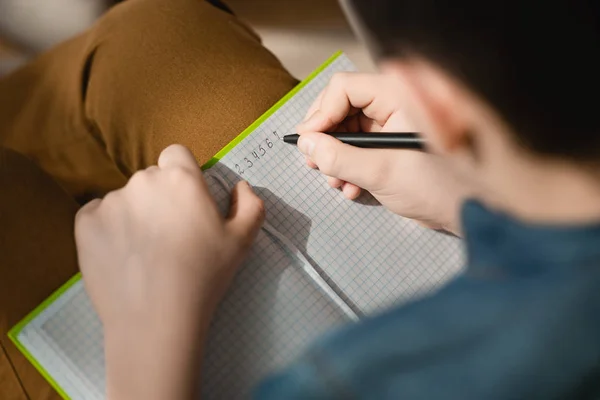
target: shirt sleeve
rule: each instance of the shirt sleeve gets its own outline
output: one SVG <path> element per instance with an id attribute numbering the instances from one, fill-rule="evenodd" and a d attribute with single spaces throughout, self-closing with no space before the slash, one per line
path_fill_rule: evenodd
<path id="1" fill-rule="evenodd" d="M 389 311 L 356 324 L 352 324 L 325 335 L 309 348 L 305 354 L 286 369 L 268 378 L 257 387 L 253 398 L 260 400 L 281 399 L 338 399 L 357 398 L 366 391 L 372 394 L 375 386 L 383 392 L 383 398 L 387 398 L 385 392 L 399 390 L 389 386 L 392 381 L 398 382 L 401 375 L 411 370 L 414 363 L 422 363 L 431 349 L 453 338 L 449 330 L 444 331 L 445 327 L 458 321 L 440 299 L 438 294 L 438 300 L 430 299 Z M 433 327 L 437 315 L 442 321 L 438 320 Z"/>
<path id="2" fill-rule="evenodd" d="M 259 400 L 282 399 L 341 399 L 364 398 L 425 400 L 459 400 L 471 399 L 504 400 L 508 398 L 547 399 L 554 393 L 568 393 L 570 389 L 564 380 L 548 381 L 547 376 L 565 376 L 564 360 L 572 355 L 569 346 L 556 346 L 549 343 L 564 343 L 574 326 L 568 320 L 560 330 L 556 324 L 556 307 L 540 308 L 538 304 L 546 304 L 556 293 L 542 285 L 516 284 L 510 280 L 482 282 L 459 280 L 441 290 L 435 295 L 342 328 L 323 337 L 300 359 L 286 369 L 264 381 L 254 392 L 254 398 Z M 575 382 L 578 369 L 575 356 L 573 367 L 569 370 L 570 382 Z M 576 302 L 565 316 L 577 315 Z M 522 376 L 530 377 L 524 383 Z M 566 300 L 561 298 L 563 306 Z"/>
<path id="3" fill-rule="evenodd" d="M 268 378 L 259 385 L 255 391 L 253 398 L 259 400 L 272 400 L 287 399 L 292 400 L 309 399 L 318 400 L 335 398 L 335 394 L 330 392 L 318 376 L 317 367 L 309 360 L 305 359 L 295 363 L 294 365 L 279 373 Z"/>

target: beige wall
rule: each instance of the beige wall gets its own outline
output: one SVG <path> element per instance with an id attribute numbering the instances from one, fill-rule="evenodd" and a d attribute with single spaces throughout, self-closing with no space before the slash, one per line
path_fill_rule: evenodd
<path id="1" fill-rule="evenodd" d="M 300 78 L 304 77 L 337 50 L 343 50 L 358 66 L 361 71 L 371 71 L 375 69 L 368 54 L 352 33 L 338 4 L 337 0 L 225 0 L 238 15 L 249 22 L 263 37 L 264 44 L 276 54 L 293 74 Z"/>

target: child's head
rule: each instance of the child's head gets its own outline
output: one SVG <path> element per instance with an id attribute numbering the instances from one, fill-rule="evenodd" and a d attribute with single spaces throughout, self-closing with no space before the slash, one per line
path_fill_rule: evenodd
<path id="1" fill-rule="evenodd" d="M 600 127 L 598 95 L 600 91 L 600 2 L 578 0 L 542 1 L 504 0 L 500 1 L 374 0 L 348 0 L 348 4 L 358 23 L 385 71 L 395 73 L 407 81 L 411 94 L 410 112 L 417 117 L 417 124 L 440 151 L 453 155 L 467 156 L 475 163 L 484 163 L 490 152 L 502 152 L 529 157 L 595 165 L 600 159 Z"/>

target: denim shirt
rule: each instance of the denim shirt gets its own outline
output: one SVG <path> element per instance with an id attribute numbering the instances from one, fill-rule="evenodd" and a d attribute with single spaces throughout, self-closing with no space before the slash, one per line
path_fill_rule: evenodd
<path id="1" fill-rule="evenodd" d="M 599 398 L 600 388 L 600 224 L 584 226 L 554 226 L 528 225 L 487 209 L 477 202 L 467 201 L 462 213 L 468 262 L 465 272 L 433 295 L 331 333 L 312 346 L 305 355 L 283 371 L 262 383 L 254 394 L 257 399 L 402 399 L 420 400 L 457 399 L 578 399 Z"/>

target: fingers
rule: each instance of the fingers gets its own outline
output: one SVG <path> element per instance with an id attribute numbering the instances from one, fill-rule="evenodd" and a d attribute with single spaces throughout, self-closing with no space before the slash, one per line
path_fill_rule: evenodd
<path id="1" fill-rule="evenodd" d="M 340 179 L 335 177 L 328 176 L 327 179 L 327 181 L 330 187 L 335 188 L 341 188 L 344 183 L 345 182 Z"/>
<path id="2" fill-rule="evenodd" d="M 306 156 L 305 158 L 307 166 L 313 169 L 316 169 L 317 167 L 317 165 L 313 162 L 311 161 L 309 157 Z"/>
<path id="3" fill-rule="evenodd" d="M 306 121 L 319 109 L 321 105 L 321 101 L 326 90 L 325 88 L 323 91 L 321 91 L 315 100 L 309 108 L 304 119 L 304 121 Z"/>
<path id="4" fill-rule="evenodd" d="M 350 200 L 353 200 L 359 197 L 361 193 L 361 188 L 351 183 L 347 182 L 344 182 L 342 186 L 342 191 L 345 197 Z"/>
<path id="5" fill-rule="evenodd" d="M 247 182 L 242 181 L 235 186 L 232 192 L 232 197 L 230 209 L 226 224 L 228 230 L 240 243 L 244 247 L 249 247 L 253 242 L 264 220 L 265 214 L 263 202 L 253 191 Z"/>
<path id="6" fill-rule="evenodd" d="M 298 147 L 319 169 L 325 175 L 337 178 L 368 190 L 372 190 L 373 186 L 382 182 L 388 175 L 393 154 L 387 150 L 363 149 L 345 144 L 330 136 L 322 133 L 309 132 L 302 135 L 298 142 Z M 348 194 L 352 195 L 356 194 L 356 189 L 347 188 Z"/>
<path id="7" fill-rule="evenodd" d="M 94 199 L 79 209 L 75 217 L 74 232 L 75 241 L 78 251 L 78 256 L 80 261 L 81 250 L 90 246 L 90 244 L 97 240 L 97 232 L 99 227 L 98 216 L 98 210 L 103 200 L 98 199 Z M 85 274 L 87 263 L 80 263 L 80 267 Z"/>
<path id="8" fill-rule="evenodd" d="M 75 218 L 75 234 L 76 240 L 86 231 L 88 230 L 90 223 L 90 216 L 94 215 L 100 205 L 102 200 L 98 199 L 94 199 L 86 204 L 77 211 Z"/>
<path id="9" fill-rule="evenodd" d="M 174 179 L 180 180 L 184 182 L 190 182 L 186 177 L 187 173 L 191 174 L 193 178 L 190 186 L 194 186 L 194 184 L 199 183 L 201 189 L 210 200 L 211 202 L 213 200 L 208 192 L 208 188 L 200 167 L 197 162 L 191 151 L 182 145 L 175 144 L 169 146 L 162 151 L 158 160 L 158 168 L 161 170 L 171 170 Z M 153 167 L 149 167 L 144 173 L 150 172 Z"/>
<path id="10" fill-rule="evenodd" d="M 398 102 L 390 95 L 395 93 L 386 84 L 386 80 L 382 75 L 374 74 L 341 73 L 334 76 L 319 100 L 320 106 L 315 106 L 316 102 L 311 109 L 312 115 L 297 128 L 299 133 L 314 131 L 319 132 L 325 132 L 345 120 L 349 115 L 353 115 L 362 110 L 367 117 L 377 122 L 382 127 L 389 117 L 398 107 Z"/>
<path id="11" fill-rule="evenodd" d="M 365 115 L 361 113 L 359 116 L 359 121 L 360 131 L 367 132 L 377 133 L 382 131 L 382 126 L 373 120 L 369 118 Z M 386 122 L 386 126 L 388 125 Z"/>
<path id="12" fill-rule="evenodd" d="M 343 124 L 344 127 L 346 132 L 360 132 L 361 130 L 361 117 L 365 115 L 361 113 L 360 113 L 347 118 L 346 119 Z"/>
<path id="13" fill-rule="evenodd" d="M 337 189 L 341 189 L 345 197 L 350 200 L 353 200 L 360 196 L 361 188 L 353 184 L 334 177 L 328 176 L 327 181 L 330 187 Z"/>
<path id="14" fill-rule="evenodd" d="M 90 201 L 80 208 L 77 214 L 82 214 L 91 213 L 95 211 L 100 205 L 102 201 L 102 200 L 97 198 Z"/>
<path id="15" fill-rule="evenodd" d="M 185 147 L 181 145 L 176 144 L 166 147 L 161 153 L 158 160 L 158 168 L 165 169 L 177 167 L 187 170 L 196 174 L 201 175 L 201 171 L 192 153 Z"/>

